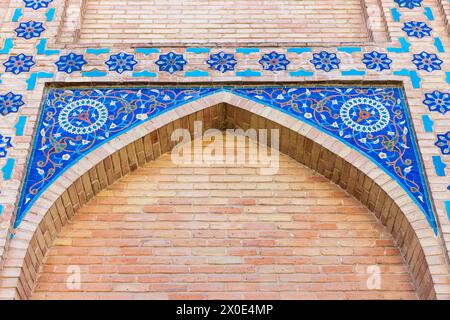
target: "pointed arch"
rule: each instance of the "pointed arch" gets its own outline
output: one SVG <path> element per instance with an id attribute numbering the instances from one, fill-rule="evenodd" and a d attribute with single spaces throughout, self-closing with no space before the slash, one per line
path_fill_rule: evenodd
<path id="1" fill-rule="evenodd" d="M 79 160 L 76 164 L 61 174 L 35 202 L 17 229 L 11 245 L 10 256 L 14 257 L 16 273 L 12 273 L 10 285 L 15 288 L 16 297 L 25 298 L 29 297 L 38 271 L 47 250 L 63 225 L 68 222 L 75 212 L 97 193 L 124 175 L 172 148 L 174 144 L 170 139 L 170 133 L 176 128 L 187 128 L 193 130 L 193 120 L 204 120 L 205 124 L 204 129 L 231 126 L 244 128 L 278 128 L 281 132 L 280 151 L 313 169 L 339 185 L 357 198 L 373 212 L 392 234 L 400 248 L 413 277 L 419 296 L 425 299 L 436 298 L 434 284 L 440 277 L 442 268 L 446 268 L 444 255 L 439 248 L 439 239 L 435 236 L 426 219 L 417 205 L 399 184 L 368 158 L 331 136 L 310 125 L 273 108 L 262 108 L 263 104 L 226 91 L 219 91 L 168 111 L 153 119 L 139 125 L 100 146 Z M 3 275 L 13 270 L 6 265 L 2 271 Z"/>

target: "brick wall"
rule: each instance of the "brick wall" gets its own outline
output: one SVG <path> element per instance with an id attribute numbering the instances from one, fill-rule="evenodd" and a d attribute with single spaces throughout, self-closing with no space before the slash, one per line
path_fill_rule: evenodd
<path id="1" fill-rule="evenodd" d="M 298 0 L 261 0 L 257 1 L 239 0 L 227 1 L 223 0 L 215 1 L 198 0 L 168 1 L 140 0 L 136 1 L 102 0 L 86 0 L 78 40 L 78 44 L 126 44 L 149 43 L 173 44 L 192 43 L 267 43 L 366 42 L 370 40 L 364 17 L 366 12 L 360 0 L 338 2 L 331 0 L 312 1 Z"/>
<path id="2" fill-rule="evenodd" d="M 61 231 L 47 255 L 32 298 L 37 299 L 139 298 L 184 299 L 370 299 L 374 298 L 397 299 L 414 299 L 416 295 L 407 267 L 391 235 L 365 206 L 325 178 L 285 155 L 280 155 L 280 169 L 276 175 L 260 176 L 258 166 L 216 165 L 174 165 L 169 154 L 164 155 L 145 165 L 98 194 L 74 216 L 72 222 Z M 69 291 L 66 284 L 68 269 L 75 265 L 81 269 L 81 288 Z M 380 290 L 371 290 L 366 286 L 370 275 L 366 270 L 376 264 L 382 273 Z M 235 147 L 226 152 L 242 152 Z"/>
<path id="3" fill-rule="evenodd" d="M 154 133 L 144 140 L 143 136 L 172 121 L 162 117 L 130 135 L 122 136 L 97 153 L 91 154 L 55 183 L 33 208 L 19 228 L 13 228 L 17 203 L 46 83 L 57 82 L 62 83 L 145 82 L 184 83 L 239 82 L 279 82 L 331 81 L 360 83 L 366 81 L 395 81 L 403 85 L 414 125 L 440 227 L 437 236 L 433 233 L 423 216 L 407 195 L 390 197 L 394 182 L 375 173 L 375 180 L 367 176 L 379 171 L 368 159 L 331 143 L 327 136 L 309 129 L 302 131 L 298 123 L 287 125 L 308 137 L 299 136 L 295 141 L 308 152 L 301 154 L 295 150 L 300 147 L 284 149 L 286 154 L 312 168 L 347 190 L 369 208 L 393 236 L 394 241 L 398 245 L 419 297 L 426 299 L 450 299 L 448 254 L 450 246 L 450 224 L 446 202 L 450 200 L 448 174 L 450 160 L 434 145 L 438 135 L 448 131 L 450 115 L 431 111 L 423 102 L 425 94 L 436 90 L 448 92 L 449 5 L 447 0 L 423 0 L 420 7 L 402 8 L 392 0 L 364 0 L 357 6 L 357 1 L 350 1 L 358 14 L 333 20 L 328 32 L 319 31 L 321 26 L 299 33 L 293 32 L 303 25 L 302 21 L 290 27 L 288 34 L 277 25 L 277 33 L 266 33 L 270 40 L 258 43 L 250 42 L 235 43 L 223 45 L 217 44 L 218 39 L 227 38 L 230 32 L 206 38 L 183 34 L 188 41 L 200 41 L 204 51 L 189 47 L 184 39 L 168 39 L 169 43 L 159 44 L 148 38 L 153 33 L 145 34 L 145 43 L 115 44 L 117 40 L 97 36 L 103 33 L 94 28 L 94 34 L 82 34 L 84 20 L 89 14 L 87 10 L 92 0 L 55 0 L 46 8 L 36 10 L 25 8 L 23 0 L 0 1 L 1 30 L 0 57 L 3 64 L 10 56 L 22 53 L 33 56 L 36 64 L 30 71 L 15 75 L 8 72 L 0 65 L 1 80 L 0 89 L 2 95 L 10 91 L 23 95 L 25 104 L 18 112 L 2 116 L 0 123 L 0 134 L 12 137 L 13 147 L 8 150 L 8 156 L 0 160 L 0 191 L 0 299 L 29 298 L 42 262 L 58 233 L 78 209 L 102 189 L 144 163 L 169 150 L 168 146 L 157 143 L 160 134 Z M 133 52 L 138 62 L 134 71 L 120 74 L 108 70 L 105 60 L 120 51 Z M 238 61 L 235 71 L 226 73 L 210 70 L 205 62 L 210 54 L 220 51 L 233 53 Z M 188 63 L 183 71 L 172 74 L 159 71 L 155 63 L 159 56 L 171 51 L 183 54 Z M 276 72 L 264 70 L 258 62 L 262 55 L 272 51 L 284 53 L 291 62 L 287 70 Z M 310 62 L 312 55 L 323 50 L 336 53 L 341 61 L 339 69 L 329 72 L 315 69 Z M 82 71 L 69 74 L 58 71 L 55 62 L 62 56 L 71 52 L 82 54 L 87 62 Z M 412 62 L 412 56 L 423 51 L 436 53 L 443 62 L 441 70 L 430 72 L 418 70 Z M 375 50 L 386 53 L 393 60 L 390 70 L 369 70 L 361 61 L 364 54 Z M 30 20 L 42 21 L 46 29 L 40 37 L 25 39 L 17 37 L 14 30 L 19 24 Z M 431 35 L 419 39 L 406 35 L 402 28 L 408 21 L 423 21 L 433 29 Z M 279 114 L 262 115 L 273 123 L 283 125 L 289 122 Z M 351 37 L 339 37 L 336 42 L 328 36 L 336 30 Z M 296 43 L 287 43 L 286 34 L 298 38 Z M 262 29 L 248 29 L 248 37 L 254 35 Z M 349 25 L 337 24 L 343 19 L 356 22 Z M 340 3 L 334 3 L 333 13 L 342 8 Z M 327 2 L 303 1 L 309 6 Z M 135 2 L 120 1 L 120 5 L 132 6 Z M 355 33 L 356 24 L 365 32 Z M 12 160 L 14 161 L 9 178 L 7 174 Z M 208 102 L 195 108 L 213 105 Z M 327 26 L 329 18 L 320 21 Z M 255 106 L 251 112 L 256 113 L 260 110 Z M 247 46 L 252 50 L 237 50 Z M 153 154 L 147 160 L 148 150 Z M 246 119 L 250 115 L 238 114 Z M 11 232 L 16 235 L 11 241 Z M 131 35 L 138 35 L 133 29 Z M 23 124 L 23 133 L 19 128 Z"/>

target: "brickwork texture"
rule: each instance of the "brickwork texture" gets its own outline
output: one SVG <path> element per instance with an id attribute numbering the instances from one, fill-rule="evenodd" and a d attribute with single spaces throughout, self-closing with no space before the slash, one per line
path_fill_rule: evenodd
<path id="1" fill-rule="evenodd" d="M 327 0 L 222 1 L 126 0 L 1 0 L 0 13 L 0 299 L 92 298 L 235 299 L 450 299 L 449 257 L 450 247 L 449 134 L 450 121 L 449 2 L 444 0 L 351 0 L 338 2 Z M 285 114 L 235 96 L 220 93 L 167 112 L 96 149 L 57 179 L 32 207 L 18 226 L 13 224 L 46 86 L 78 85 L 92 87 L 102 84 L 177 84 L 246 83 L 285 83 L 394 84 L 403 87 L 420 152 L 438 226 L 435 233 L 418 207 L 397 183 L 366 157 L 324 133 Z M 256 167 L 198 166 L 175 166 L 170 160 L 170 134 L 177 128 L 193 129 L 193 120 L 202 120 L 205 128 L 280 129 L 280 172 L 272 176 L 258 175 Z M 81 288 L 67 287 L 68 267 L 77 266 L 81 272 Z M 221 69 L 208 61 L 224 51 L 237 62 Z M 381 272 L 381 287 L 369 289 L 367 280 L 375 265 Z M 133 62 L 121 67 L 107 62 L 123 53 L 131 55 Z M 173 69 L 163 63 L 168 56 L 176 59 Z M 262 62 L 265 55 L 273 55 L 270 64 Z"/>

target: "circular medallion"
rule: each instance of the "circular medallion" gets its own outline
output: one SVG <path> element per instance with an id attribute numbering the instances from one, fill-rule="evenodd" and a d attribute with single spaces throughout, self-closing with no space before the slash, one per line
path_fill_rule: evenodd
<path id="1" fill-rule="evenodd" d="M 61 128 L 67 132 L 78 135 L 91 133 L 96 131 L 102 127 L 107 121 L 108 111 L 105 105 L 98 101 L 90 99 L 81 99 L 70 103 L 65 106 L 60 113 L 58 119 Z"/>
<path id="2" fill-rule="evenodd" d="M 344 103 L 340 110 L 340 116 L 345 125 L 354 130 L 360 132 L 371 133 L 380 131 L 388 125 L 390 120 L 390 116 L 387 108 L 377 101 L 373 99 L 362 97 L 352 99 Z"/>

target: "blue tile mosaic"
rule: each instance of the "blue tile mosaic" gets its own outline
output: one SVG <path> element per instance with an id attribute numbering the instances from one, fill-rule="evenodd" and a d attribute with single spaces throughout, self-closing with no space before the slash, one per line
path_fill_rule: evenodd
<path id="1" fill-rule="evenodd" d="M 268 107 L 276 109 L 313 126 L 334 137 L 368 157 L 395 180 L 406 191 L 422 210 L 434 230 L 436 225 L 423 172 L 423 168 L 415 141 L 416 141 L 402 90 L 396 87 L 302 87 L 286 86 L 216 86 L 194 87 L 74 88 L 50 88 L 45 97 L 24 184 L 15 225 L 17 226 L 36 199 L 64 172 L 87 154 L 101 145 L 138 125 L 174 108 L 221 91 L 225 91 L 260 103 L 262 108 Z"/>
<path id="2" fill-rule="evenodd" d="M 36 37 L 40 37 L 41 33 L 45 31 L 45 29 L 42 22 L 36 22 L 31 20 L 31 21 L 20 23 L 18 28 L 14 29 L 17 35 L 17 37 L 23 38 L 28 40 Z"/>
<path id="3" fill-rule="evenodd" d="M 234 54 L 229 54 L 222 51 L 220 52 L 215 54 L 211 54 L 209 60 L 207 60 L 207 64 L 209 65 L 211 70 L 215 70 L 224 73 L 228 71 L 234 71 L 237 61 L 235 58 Z"/>
<path id="4" fill-rule="evenodd" d="M 19 94 L 15 94 L 11 92 L 8 93 L 4 95 L 0 95 L 0 114 L 4 116 L 5 116 L 10 113 L 16 113 L 18 112 L 20 107 L 24 105 L 23 98 L 23 96 Z"/>
<path id="5" fill-rule="evenodd" d="M 5 66 L 5 72 L 10 72 L 16 75 L 21 73 L 30 71 L 30 68 L 35 65 L 35 63 L 32 56 L 28 56 L 22 53 L 21 54 L 12 56 L 9 57 L 7 61 L 2 64 Z"/>
<path id="6" fill-rule="evenodd" d="M 329 53 L 325 51 L 321 51 L 323 52 L 313 54 L 313 58 L 310 61 L 314 66 L 316 70 L 322 70 L 326 72 L 329 72 L 335 69 L 339 69 L 340 61 L 335 53 Z"/>
<path id="7" fill-rule="evenodd" d="M 71 52 L 68 55 L 60 56 L 58 61 L 55 64 L 60 72 L 64 72 L 66 73 L 71 74 L 76 71 L 81 71 L 83 66 L 87 64 L 87 63 L 84 58 L 83 55 Z"/>
<path id="8" fill-rule="evenodd" d="M 263 68 L 264 70 L 273 71 L 273 72 L 278 71 L 282 71 L 287 69 L 287 67 L 291 62 L 287 59 L 285 54 L 279 53 L 278 53 L 274 51 L 271 52 L 263 55 L 259 61 L 259 63 Z"/>
<path id="9" fill-rule="evenodd" d="M 25 7 L 30 8 L 34 9 L 32 10 L 37 10 L 43 8 L 47 8 L 52 1 L 53 3 L 53 0 L 23 0 L 24 4 L 25 2 Z"/>
<path id="10" fill-rule="evenodd" d="M 433 161 L 433 164 L 435 168 L 435 173 L 436 171 L 437 176 L 445 176 L 445 172 L 446 164 L 442 162 L 442 160 L 440 156 L 434 156 L 432 157 Z"/>
<path id="11" fill-rule="evenodd" d="M 415 64 L 418 70 L 424 70 L 428 72 L 431 72 L 437 70 L 441 70 L 441 64 L 444 62 L 435 54 L 431 54 L 424 51 L 419 54 L 415 54 L 414 53 L 412 62 Z"/>
<path id="12" fill-rule="evenodd" d="M 412 9 L 416 7 L 421 7 L 422 5 L 422 1 L 424 0 L 394 0 L 394 2 L 398 4 L 399 7 L 404 8 Z"/>
<path id="13" fill-rule="evenodd" d="M 11 139 L 13 138 L 5 136 L 4 137 L 1 133 L 0 136 L 0 158 L 2 158 L 6 157 L 9 148 L 12 148 Z"/>
<path id="14" fill-rule="evenodd" d="M 386 53 L 381 53 L 376 51 L 372 51 L 372 52 L 364 54 L 362 61 L 365 65 L 367 69 L 375 70 L 377 71 L 388 70 L 390 69 L 390 65 L 392 61 L 388 56 Z"/>
<path id="15" fill-rule="evenodd" d="M 426 23 L 418 21 L 409 21 L 411 22 L 404 23 L 404 27 L 401 29 L 410 37 L 422 38 L 426 36 L 430 36 L 431 34 L 432 28 L 429 27 Z"/>
<path id="16" fill-rule="evenodd" d="M 173 52 L 169 52 L 168 54 L 161 54 L 158 60 L 154 63 L 159 67 L 159 71 L 169 72 L 167 73 L 173 74 L 179 71 L 183 71 L 184 67 L 187 63 L 187 62 L 182 54 L 177 54 Z"/>
<path id="17" fill-rule="evenodd" d="M 450 109 L 450 94 L 448 93 L 435 90 L 435 91 L 428 93 L 425 94 L 425 98 L 423 102 L 428 108 L 431 112 L 438 112 L 442 114 L 446 114 Z"/>
<path id="18" fill-rule="evenodd" d="M 133 54 L 129 54 L 124 52 L 120 52 L 120 53 L 112 55 L 109 58 L 105 63 L 109 68 L 109 71 L 114 71 L 120 74 L 121 74 L 126 71 L 133 71 L 134 67 L 137 63 L 135 59 Z"/>
<path id="19" fill-rule="evenodd" d="M 435 144 L 438 148 L 440 148 L 442 154 L 445 155 L 449 155 L 450 153 L 450 131 L 448 131 L 444 134 L 438 134 L 437 137 L 438 138 Z"/>
<path id="20" fill-rule="evenodd" d="M 38 56 L 39 55 L 48 55 L 46 56 L 56 55 L 60 54 L 60 50 L 52 49 L 47 49 L 47 40 L 46 38 L 42 38 L 38 43 L 36 46 Z"/>
<path id="21" fill-rule="evenodd" d="M 15 159 L 9 158 L 6 163 L 1 170 L 3 174 L 3 178 L 6 182 L 6 180 L 10 180 L 12 176 L 15 164 Z"/>

